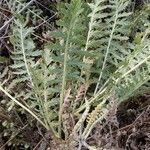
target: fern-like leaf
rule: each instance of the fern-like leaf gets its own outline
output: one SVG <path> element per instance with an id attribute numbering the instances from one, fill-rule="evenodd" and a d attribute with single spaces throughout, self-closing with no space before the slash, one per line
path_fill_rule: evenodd
<path id="1" fill-rule="evenodd" d="M 13 29 L 13 34 L 11 37 L 11 41 L 14 46 L 14 51 L 11 51 L 11 58 L 13 59 L 14 63 L 11 67 L 13 69 L 13 73 L 17 75 L 18 77 L 18 81 L 16 78 L 16 82 L 30 81 L 30 82 L 33 86 L 32 76 L 30 71 L 30 67 L 33 67 L 35 57 L 39 56 L 41 53 L 40 51 L 36 51 L 35 48 L 34 42 L 33 41 L 30 37 L 32 32 L 33 32 L 33 28 L 27 28 L 26 25 L 18 20 L 15 20 L 15 26 Z"/>

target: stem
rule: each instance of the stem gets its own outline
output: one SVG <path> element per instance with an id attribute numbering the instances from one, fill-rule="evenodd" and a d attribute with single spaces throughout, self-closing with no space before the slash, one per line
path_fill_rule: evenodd
<path id="1" fill-rule="evenodd" d="M 142 61 L 128 71 L 124 74 L 120 77 L 123 78 L 129 74 L 134 70 L 137 68 L 149 59 L 150 59 L 150 55 L 144 59 L 142 60 L 144 61 Z"/>
<path id="2" fill-rule="evenodd" d="M 118 10 L 116 10 L 116 13 L 114 22 L 112 30 L 110 36 L 107 48 L 104 60 L 101 71 L 99 77 L 96 87 L 94 92 L 94 96 L 96 94 L 101 80 L 103 73 L 106 63 L 108 55 L 110 49 L 110 45 L 113 37 L 113 33 L 114 33 L 117 21 L 118 15 Z"/>
<path id="3" fill-rule="evenodd" d="M 40 123 L 47 129 L 47 126 L 42 122 L 44 121 L 39 120 L 41 119 L 37 117 L 39 116 L 36 115 L 30 110 L 25 106 L 22 104 L 8 93 L 0 84 L 0 90 L 4 93 L 13 101 L 25 110 L 29 113 Z"/>
<path id="4" fill-rule="evenodd" d="M 63 75 L 62 84 L 61 92 L 60 97 L 59 113 L 59 124 L 58 122 L 59 125 L 58 132 L 61 137 L 61 126 L 62 118 L 63 106 L 62 108 L 65 92 L 66 86 L 66 82 L 67 68 L 68 53 L 69 41 L 69 40 L 71 32 L 71 26 L 68 32 L 67 38 L 65 46 L 64 61 Z"/>
<path id="5" fill-rule="evenodd" d="M 46 72 L 47 68 L 44 64 L 43 70 L 44 68 L 44 82 L 43 80 L 44 88 L 44 94 L 43 92 L 44 98 L 44 103 L 42 103 L 43 105 L 43 109 L 44 107 L 43 111 L 44 117 L 47 125 L 49 129 L 51 129 L 54 134 L 56 133 L 52 125 L 51 126 L 51 122 L 49 118 L 49 112 L 48 107 L 49 109 L 48 102 L 48 98 L 47 83 L 47 79 L 46 81 L 47 75 L 47 70 Z"/>
<path id="6" fill-rule="evenodd" d="M 95 8 L 96 8 L 98 4 L 95 4 L 95 7 L 92 13 L 91 20 L 90 18 L 89 28 L 87 36 L 87 38 L 84 51 L 87 51 L 88 49 L 88 44 L 91 36 L 91 32 L 93 27 L 93 23 L 95 14 Z M 85 57 L 84 55 L 83 62 L 85 62 Z"/>
<path id="7" fill-rule="evenodd" d="M 26 55 L 25 54 L 24 41 L 22 30 L 22 26 L 21 29 L 21 33 L 20 31 L 21 39 L 21 45 L 23 56 L 23 58 L 25 65 L 26 70 L 30 80 L 32 86 L 34 86 L 34 84 L 32 80 L 31 74 L 29 70 L 29 68 L 27 62 Z"/>
<path id="8" fill-rule="evenodd" d="M 93 128 L 96 124 L 98 122 L 102 120 L 102 115 L 100 118 L 96 119 L 97 120 L 92 123 L 93 124 L 90 123 L 88 124 L 84 131 L 82 135 L 83 138 L 84 136 L 84 139 L 88 139 L 87 138 L 91 132 Z M 107 99 L 105 99 L 96 107 L 99 107 L 101 110 L 103 107 L 103 106 L 105 103 Z"/>
<path id="9" fill-rule="evenodd" d="M 38 84 L 37 86 L 37 82 L 35 82 L 34 87 L 34 89 L 36 94 L 35 95 L 37 99 L 38 104 L 39 102 L 40 113 L 42 116 L 44 120 L 44 122 L 47 127 L 48 130 L 49 128 L 49 124 L 48 126 L 47 120 L 45 116 L 45 113 L 44 102 L 41 96 L 41 93 L 39 92 L 40 90 Z"/>
<path id="10" fill-rule="evenodd" d="M 92 103 L 101 95 L 106 91 L 106 88 L 99 90 L 96 95 L 95 95 L 88 100 L 89 105 Z M 86 108 L 86 104 L 85 103 L 74 113 L 77 114 Z M 100 100 L 105 97 L 103 97 L 103 96 L 98 99 Z"/>
<path id="11" fill-rule="evenodd" d="M 88 44 L 91 36 L 91 32 L 93 25 L 93 23 L 95 12 L 94 10 L 91 17 L 91 20 L 89 24 L 89 29 L 88 33 L 85 47 L 84 51 L 87 51 L 88 47 Z M 96 7 L 96 6 L 95 5 L 95 7 Z"/>

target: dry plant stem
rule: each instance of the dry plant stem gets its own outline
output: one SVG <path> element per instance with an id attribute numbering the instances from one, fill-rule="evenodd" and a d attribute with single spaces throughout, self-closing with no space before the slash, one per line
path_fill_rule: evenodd
<path id="1" fill-rule="evenodd" d="M 0 31 L 3 31 L 8 24 L 13 21 L 14 17 L 12 17 L 12 18 L 5 22 L 4 24 L 0 29 Z"/>
<path id="2" fill-rule="evenodd" d="M 53 26 L 48 22 L 47 22 L 49 19 L 46 20 L 44 19 L 33 11 L 29 9 L 27 10 L 36 16 L 40 19 L 44 21 L 43 22 L 47 24 L 49 26 L 47 26 L 50 30 L 51 28 L 49 27 Z M 23 6 L 24 6 L 20 1 L 16 0 L 17 2 Z"/>
<path id="3" fill-rule="evenodd" d="M 8 19 L 9 19 L 6 15 L 1 12 L 0 13 L 1 15 Z"/>
<path id="4" fill-rule="evenodd" d="M 33 28 L 36 29 L 38 28 L 53 18 L 58 14 L 56 12 L 55 14 L 46 20 L 45 19 L 42 23 L 35 27 Z"/>
<path id="5" fill-rule="evenodd" d="M 8 10 L 1 7 L 0 8 L 0 9 L 9 13 L 10 13 L 12 12 Z"/>
<path id="6" fill-rule="evenodd" d="M 5 29 L 6 26 L 11 22 L 12 22 L 15 17 L 14 16 L 11 18 L 6 22 L 5 23 L 0 29 L 0 32 Z M 28 3 L 27 4 L 27 5 L 22 8 L 18 13 L 19 14 L 23 11 L 36 0 L 32 0 Z"/>
<path id="7" fill-rule="evenodd" d="M 40 40 L 44 41 L 45 42 L 50 42 L 48 40 L 44 38 L 39 36 L 40 35 L 37 35 L 34 33 L 31 34 L 33 35 Z"/>
<path id="8" fill-rule="evenodd" d="M 13 97 L 0 85 L 0 90 L 4 93 L 14 102 L 25 110 L 29 113 L 40 123 L 48 130 L 47 126 L 43 123 L 44 122 L 39 119 L 41 118 L 37 118 L 39 117 L 35 114 L 28 108 L 21 103 Z"/>
<path id="9" fill-rule="evenodd" d="M 42 4 L 38 1 L 36 1 L 34 2 L 40 5 L 44 8 L 50 12 L 55 13 L 55 12 Z"/>
<path id="10" fill-rule="evenodd" d="M 33 149 L 33 150 L 37 150 L 38 146 L 42 143 L 43 139 L 44 138 L 42 138 Z"/>

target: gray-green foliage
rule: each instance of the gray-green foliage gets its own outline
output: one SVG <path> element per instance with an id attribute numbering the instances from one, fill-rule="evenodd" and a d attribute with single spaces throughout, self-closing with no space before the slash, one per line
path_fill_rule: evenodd
<path id="1" fill-rule="evenodd" d="M 33 41 L 30 36 L 33 31 L 33 28 L 28 28 L 24 26 L 26 25 L 16 20 L 15 22 L 16 26 L 16 27 L 13 28 L 13 36 L 11 37 L 11 41 L 14 46 L 14 51 L 11 52 L 11 58 L 13 59 L 14 63 L 15 64 L 11 65 L 11 68 L 14 69 L 13 73 L 19 76 L 18 80 L 17 81 L 19 82 L 28 80 L 29 79 L 31 83 L 32 81 L 32 79 L 30 71 L 30 66 L 33 66 L 34 64 L 33 60 L 38 56 L 40 55 L 40 51 L 39 50 L 35 50 L 35 46 L 33 42 Z"/>
<path id="2" fill-rule="evenodd" d="M 91 106 L 95 106 L 97 108 L 90 114 L 96 114 L 97 116 L 94 121 L 88 123 L 83 133 L 80 133 L 83 139 L 87 138 L 94 126 L 96 122 L 101 120 L 105 114 L 102 109 L 106 107 L 105 102 L 115 94 L 117 98 L 118 102 L 122 101 L 133 95 L 138 89 L 142 89 L 146 85 L 150 78 L 150 42 L 149 38 L 150 30 L 150 25 L 147 18 L 145 18 L 145 26 L 141 25 L 139 33 L 135 31 L 134 35 L 132 35 L 134 40 L 129 40 L 129 36 L 131 36 L 131 29 L 137 24 L 132 24 L 132 19 L 134 19 L 132 13 L 128 8 L 131 0 L 97 0 L 87 5 L 80 0 L 72 0 L 70 4 L 60 5 L 59 14 L 60 12 L 60 18 L 57 23 L 58 27 L 55 31 L 49 31 L 47 34 L 52 41 L 45 43 L 45 47 L 43 51 L 36 50 L 36 46 L 31 38 L 31 33 L 33 32 L 33 28 L 29 28 L 18 20 L 16 20 L 13 29 L 12 41 L 14 48 L 11 57 L 15 64 L 11 66 L 17 76 L 15 80 L 20 82 L 27 81 L 30 89 L 25 94 L 28 98 L 27 103 L 33 108 L 45 125 L 47 129 L 51 129 L 55 134 L 61 136 L 61 130 L 64 130 L 62 126 L 62 121 L 63 105 L 67 90 L 71 88 L 71 100 L 70 111 L 72 115 L 77 115 L 77 122 L 73 131 L 74 132 L 78 133 L 87 117 Z M 88 85 L 89 89 L 84 97 L 77 106 L 74 102 L 78 88 L 82 84 Z M 136 18 L 135 22 L 138 22 L 139 18 Z M 149 4 L 146 8 L 149 9 Z M 79 113 L 84 110 L 84 113 Z"/>

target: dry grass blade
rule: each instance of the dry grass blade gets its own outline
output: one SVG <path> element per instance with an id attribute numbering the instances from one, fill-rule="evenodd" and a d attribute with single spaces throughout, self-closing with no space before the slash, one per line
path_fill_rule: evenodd
<path id="1" fill-rule="evenodd" d="M 1 32 L 5 29 L 7 25 L 13 21 L 15 17 L 14 16 L 7 21 L 5 23 L 0 29 L 0 33 Z M 27 5 L 22 8 L 18 13 L 18 14 L 25 10 L 25 8 L 26 10 L 28 6 L 32 4 L 35 0 L 31 0 L 28 4 L 27 2 Z"/>

